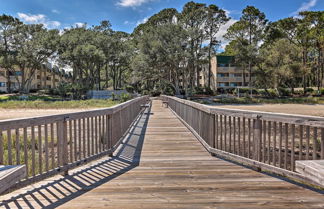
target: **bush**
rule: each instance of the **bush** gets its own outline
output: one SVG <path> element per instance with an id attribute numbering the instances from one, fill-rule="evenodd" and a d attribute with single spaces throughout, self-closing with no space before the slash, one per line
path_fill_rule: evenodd
<path id="1" fill-rule="evenodd" d="M 163 94 L 171 96 L 174 96 L 175 94 L 175 90 L 169 86 L 167 87 L 163 90 Z"/>
<path id="2" fill-rule="evenodd" d="M 291 94 L 292 94 L 290 89 L 284 88 L 278 88 L 279 95 L 282 96 L 291 96 Z"/>
<path id="3" fill-rule="evenodd" d="M 161 91 L 157 90 L 154 90 L 150 92 L 150 95 L 153 97 L 157 97 L 161 95 Z"/>
<path id="4" fill-rule="evenodd" d="M 120 103 L 121 102 L 125 102 L 131 99 L 132 97 L 130 94 L 126 93 L 121 93 L 119 96 Z"/>
<path id="5" fill-rule="evenodd" d="M 132 93 L 134 93 L 134 87 L 129 85 L 127 86 L 125 87 L 127 88 L 125 88 L 127 92 Z"/>
<path id="6" fill-rule="evenodd" d="M 299 95 L 304 95 L 304 91 L 302 90 L 296 90 L 295 89 L 294 94 Z"/>
<path id="7" fill-rule="evenodd" d="M 144 95 L 149 95 L 150 94 L 148 90 L 143 90 L 141 94 Z"/>
<path id="8" fill-rule="evenodd" d="M 203 88 L 199 87 L 195 87 L 192 93 L 195 95 L 196 94 L 204 94 L 204 92 Z"/>
<path id="9" fill-rule="evenodd" d="M 320 93 L 323 97 L 324 95 L 324 88 L 321 88 L 320 91 Z"/>
<path id="10" fill-rule="evenodd" d="M 313 93 L 314 91 L 314 89 L 312 88 L 306 88 L 305 91 L 305 93 Z"/>
<path id="11" fill-rule="evenodd" d="M 208 95 L 213 96 L 214 95 L 214 91 L 209 87 L 205 87 L 205 94 Z"/>
<path id="12" fill-rule="evenodd" d="M 266 90 L 268 91 L 268 96 L 272 98 L 277 97 L 279 96 L 278 91 L 275 89 L 270 89 Z"/>

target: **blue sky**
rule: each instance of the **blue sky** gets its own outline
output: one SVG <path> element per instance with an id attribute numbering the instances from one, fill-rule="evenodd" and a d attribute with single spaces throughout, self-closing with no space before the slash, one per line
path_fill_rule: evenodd
<path id="1" fill-rule="evenodd" d="M 109 20 L 112 24 L 113 30 L 119 30 L 128 32 L 132 32 L 135 27 L 152 15 L 165 8 L 176 8 L 179 12 L 187 1 L 183 0 L 0 0 L 0 13 L 3 13 L 18 17 L 26 23 L 42 23 L 49 28 L 57 28 L 61 29 L 67 27 L 78 24 L 86 23 L 89 25 L 99 24 L 100 20 Z M 226 25 L 223 29 L 224 30 L 237 19 L 239 19 L 241 11 L 248 5 L 255 6 L 265 13 L 268 19 L 272 21 L 289 16 L 294 16 L 299 10 L 324 10 L 324 0 L 200 0 L 199 2 L 209 4 L 215 4 L 228 11 L 233 20 Z"/>

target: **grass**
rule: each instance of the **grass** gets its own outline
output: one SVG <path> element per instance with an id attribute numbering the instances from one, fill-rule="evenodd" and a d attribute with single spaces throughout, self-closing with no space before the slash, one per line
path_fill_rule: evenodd
<path id="1" fill-rule="evenodd" d="M 227 104 L 324 104 L 324 98 L 322 97 L 303 97 L 293 98 L 295 97 L 287 98 L 274 98 L 270 99 L 266 98 L 253 98 L 245 97 L 241 97 L 239 98 L 228 98 L 214 99 L 215 104 L 216 103 Z"/>
<path id="2" fill-rule="evenodd" d="M 18 163 L 17 160 L 17 152 L 16 147 L 18 141 L 20 147 L 19 154 L 20 160 L 19 164 L 26 164 L 25 159 L 24 161 L 25 156 L 24 149 L 24 140 L 22 136 L 20 135 L 17 142 L 16 137 L 16 135 L 12 133 L 11 138 L 11 150 L 12 164 L 14 165 Z M 27 141 L 26 146 L 27 150 L 28 168 L 28 176 L 32 176 L 32 146 L 33 148 L 32 140 L 30 136 L 27 136 Z M 36 174 L 40 173 L 39 156 L 39 140 L 37 136 L 36 135 L 34 144 L 35 152 L 35 165 L 34 169 Z M 3 134 L 3 147 L 4 153 L 3 157 L 4 161 L 4 165 L 9 165 L 9 155 L 8 138 L 6 134 Z M 52 142 L 49 136 L 48 140 L 48 144 L 49 154 L 50 158 L 51 159 L 51 144 L 53 143 L 54 147 L 56 154 L 57 144 L 57 139 L 58 138 L 54 137 Z M 43 151 L 42 156 L 43 160 L 42 161 L 42 171 L 46 170 L 45 169 L 46 162 L 45 161 L 45 154 Z M 45 141 L 45 137 L 42 137 L 42 148 L 44 152 Z M 51 160 L 49 161 L 49 165 L 50 169 L 53 166 Z M 54 163 L 58 163 L 56 158 Z"/>
<path id="3" fill-rule="evenodd" d="M 83 100 L 61 101 L 56 101 L 34 100 L 0 100 L 0 108 L 7 109 L 75 109 L 100 108 L 109 107 L 113 106 L 119 103 L 118 101 L 106 100 Z"/>

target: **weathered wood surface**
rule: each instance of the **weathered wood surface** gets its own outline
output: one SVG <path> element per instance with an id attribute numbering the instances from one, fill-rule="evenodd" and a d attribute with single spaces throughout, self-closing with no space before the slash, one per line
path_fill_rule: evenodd
<path id="1" fill-rule="evenodd" d="M 144 115 L 128 137 L 124 140 L 124 144 L 117 150 L 113 158 L 107 157 L 83 167 L 71 171 L 69 176 L 64 177 L 58 176 L 38 183 L 20 191 L 1 197 L 4 202 L 1 206 L 9 208 L 19 207 L 24 208 L 56 207 L 67 208 L 319 208 L 324 207 L 324 195 L 319 191 L 314 191 L 288 182 L 282 179 L 266 175 L 227 161 L 210 156 L 189 130 L 166 108 L 161 106 L 161 101 L 153 101 L 152 112 Z"/>
<path id="2" fill-rule="evenodd" d="M 16 165 L 6 166 L 0 165 L 0 193 L 6 190 L 19 181 L 26 177 L 26 166 L 24 165 Z"/>
<path id="3" fill-rule="evenodd" d="M 306 160 L 302 161 L 296 161 L 296 171 L 301 174 L 305 176 L 307 178 L 311 179 L 321 185 L 324 186 L 324 160 Z"/>

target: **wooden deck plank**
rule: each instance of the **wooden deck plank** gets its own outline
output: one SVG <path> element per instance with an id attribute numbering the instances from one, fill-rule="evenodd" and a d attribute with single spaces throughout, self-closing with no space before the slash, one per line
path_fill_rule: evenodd
<path id="1" fill-rule="evenodd" d="M 324 207 L 324 195 L 318 191 L 314 191 L 278 178 L 254 171 L 245 167 L 220 159 L 211 156 L 169 109 L 162 107 L 160 101 L 154 100 L 150 114 L 144 114 L 142 118 L 129 137 L 124 140 L 124 144 L 115 152 L 115 157 L 111 158 L 107 157 L 71 171 L 68 177 L 56 177 L 37 183 L 9 200 L 1 197 L 7 207 L 40 208 L 45 206 L 67 208 L 320 208 Z"/>

